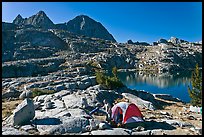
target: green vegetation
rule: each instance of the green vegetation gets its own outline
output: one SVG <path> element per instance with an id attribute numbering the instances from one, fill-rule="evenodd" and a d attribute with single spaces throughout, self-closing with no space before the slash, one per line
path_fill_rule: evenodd
<path id="1" fill-rule="evenodd" d="M 117 68 L 115 67 L 112 68 L 112 72 L 115 78 L 116 76 L 117 78 Z"/>
<path id="2" fill-rule="evenodd" d="M 189 85 L 188 88 L 188 92 L 190 96 L 191 100 L 191 104 L 195 106 L 202 106 L 202 77 L 199 72 L 199 68 L 197 63 L 195 69 L 192 73 L 191 79 L 192 89 L 190 89 Z"/>
<path id="3" fill-rule="evenodd" d="M 100 84 L 105 87 L 109 89 L 114 89 L 119 88 L 124 86 L 122 82 L 118 79 L 117 74 L 117 69 L 115 66 L 112 70 L 112 72 L 114 76 L 110 77 L 112 76 L 108 76 L 104 73 L 99 71 L 96 71 L 96 80 L 98 84 Z"/>
<path id="4" fill-rule="evenodd" d="M 32 88 L 34 89 L 31 89 L 33 96 L 34 97 L 47 94 L 51 94 L 55 92 L 54 90 L 48 90 L 36 88 Z"/>
<path id="5" fill-rule="evenodd" d="M 105 44 L 105 40 L 100 39 L 99 42 L 101 44 Z"/>

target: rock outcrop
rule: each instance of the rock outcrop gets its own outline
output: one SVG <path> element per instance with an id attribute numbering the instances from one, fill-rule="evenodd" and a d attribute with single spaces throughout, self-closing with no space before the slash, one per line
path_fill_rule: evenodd
<path id="1" fill-rule="evenodd" d="M 35 27 L 48 29 L 49 28 L 54 28 L 55 26 L 53 22 L 48 18 L 44 11 L 39 11 L 37 14 L 32 16 L 28 18 L 22 18 L 21 14 L 20 16 L 19 14 L 13 21 L 14 24 L 19 25 L 33 25 Z"/>
<path id="2" fill-rule="evenodd" d="M 75 33 L 79 35 L 86 35 L 84 36 L 99 38 L 112 41 L 115 42 L 117 41 L 113 38 L 113 37 L 106 29 L 101 23 L 97 22 L 89 17 L 85 15 L 81 15 L 79 16 L 78 16 L 71 20 L 66 23 L 66 27 L 68 31 Z"/>
<path id="3" fill-rule="evenodd" d="M 25 99 L 22 103 L 18 105 L 16 109 L 14 110 L 13 117 L 13 125 L 21 125 L 29 123 L 31 119 L 32 120 L 35 116 L 35 112 L 34 105 L 32 100 L 27 98 L 28 99 Z"/>

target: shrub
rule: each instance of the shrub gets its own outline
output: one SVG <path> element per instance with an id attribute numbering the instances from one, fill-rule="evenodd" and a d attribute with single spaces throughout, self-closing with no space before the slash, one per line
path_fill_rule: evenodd
<path id="1" fill-rule="evenodd" d="M 31 89 L 33 96 L 34 97 L 47 94 L 51 94 L 55 92 L 54 90 L 49 90 L 36 88 L 32 88 L 34 89 Z"/>
<path id="2" fill-rule="evenodd" d="M 192 73 L 191 79 L 192 89 L 190 89 L 189 85 L 188 88 L 188 92 L 190 96 L 191 100 L 191 104 L 195 106 L 202 106 L 202 77 L 199 72 L 199 68 L 197 63 L 195 69 Z"/>
<path id="3" fill-rule="evenodd" d="M 99 40 L 99 43 L 104 44 L 105 44 L 105 41 L 103 40 Z"/>
<path id="4" fill-rule="evenodd" d="M 113 75 L 116 77 L 117 77 L 117 68 L 115 67 L 113 67 L 112 70 Z"/>
<path id="5" fill-rule="evenodd" d="M 125 86 L 123 84 L 119 79 L 116 74 L 117 73 L 115 73 L 113 77 L 105 75 L 106 74 L 99 71 L 97 71 L 96 74 L 96 79 L 97 83 L 109 89 L 114 89 Z M 111 71 L 113 72 L 118 72 L 116 71 Z"/>

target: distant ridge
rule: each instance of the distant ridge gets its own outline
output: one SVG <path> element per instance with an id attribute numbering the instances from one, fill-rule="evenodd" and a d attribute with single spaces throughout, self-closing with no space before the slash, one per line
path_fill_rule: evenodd
<path id="1" fill-rule="evenodd" d="M 37 14 L 32 16 L 28 18 L 23 18 L 19 13 L 18 16 L 13 20 L 13 24 L 24 26 L 33 25 L 31 26 L 47 29 L 60 29 L 67 30 L 73 33 L 80 35 L 84 35 L 89 37 L 93 37 L 111 41 L 116 42 L 116 41 L 114 38 L 100 22 L 97 22 L 89 17 L 85 15 L 80 15 L 71 20 L 66 23 L 62 24 L 54 24 L 45 13 L 44 11 L 39 11 Z"/>

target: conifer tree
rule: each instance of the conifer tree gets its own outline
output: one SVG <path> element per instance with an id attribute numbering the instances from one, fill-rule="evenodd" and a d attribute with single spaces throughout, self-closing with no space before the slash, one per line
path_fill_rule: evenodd
<path id="1" fill-rule="evenodd" d="M 199 68 L 197 63 L 195 69 L 192 73 L 191 79 L 192 89 L 188 86 L 188 92 L 190 96 L 191 100 L 191 104 L 195 106 L 202 106 L 202 77 L 200 73 L 199 72 Z"/>

